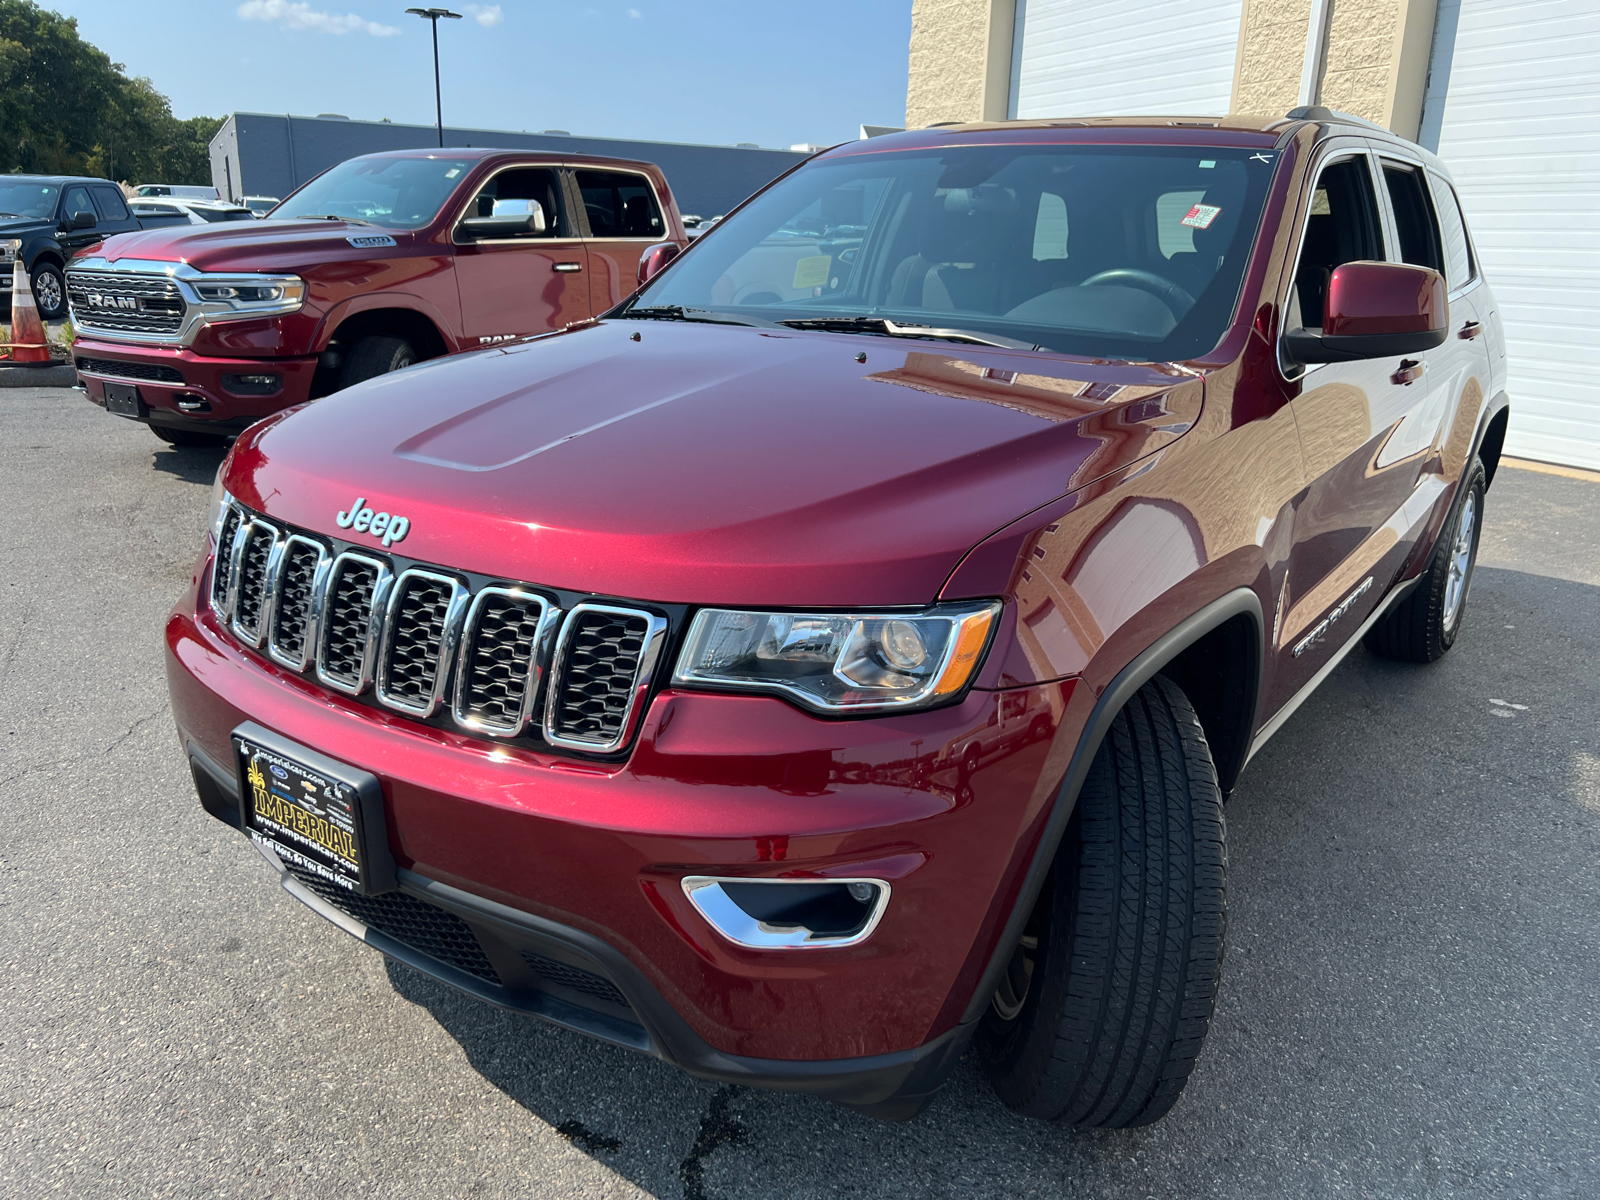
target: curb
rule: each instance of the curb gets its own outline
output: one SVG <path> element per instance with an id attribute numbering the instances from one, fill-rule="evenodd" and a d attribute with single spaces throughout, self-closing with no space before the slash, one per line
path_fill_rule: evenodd
<path id="1" fill-rule="evenodd" d="M 48 367 L 29 368 L 25 367 L 0 367 L 0 389 L 9 388 L 44 387 L 71 388 L 78 386 L 77 371 L 70 362 Z"/>

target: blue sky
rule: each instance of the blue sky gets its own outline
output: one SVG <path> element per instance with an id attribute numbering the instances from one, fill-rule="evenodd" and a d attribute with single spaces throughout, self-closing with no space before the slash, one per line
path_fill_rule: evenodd
<path id="1" fill-rule="evenodd" d="M 498 5 L 454 5 L 466 19 L 439 22 L 445 123 L 512 130 L 564 129 L 575 134 L 776 147 L 805 142 L 828 144 L 856 137 L 860 123 L 900 125 L 904 119 L 911 0 L 637 0 L 557 3 L 504 0 Z M 432 61 L 427 22 L 405 14 L 406 0 L 166 0 L 154 5 L 123 0 L 40 0 L 44 6 L 77 18 L 81 34 L 135 74 L 149 76 L 181 117 L 248 111 L 335 112 L 358 118 L 433 123 Z"/>

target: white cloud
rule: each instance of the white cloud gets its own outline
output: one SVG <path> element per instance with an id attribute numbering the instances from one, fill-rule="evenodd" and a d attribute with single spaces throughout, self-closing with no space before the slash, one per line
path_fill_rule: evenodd
<path id="1" fill-rule="evenodd" d="M 632 19 L 640 19 L 643 14 L 638 8 L 630 8 L 627 10 L 628 16 Z"/>
<path id="2" fill-rule="evenodd" d="M 364 32 L 374 36 L 393 36 L 400 32 L 399 28 L 368 20 L 352 13 L 342 15 L 314 9 L 302 0 L 247 0 L 236 9 L 239 19 L 281 23 L 289 29 L 314 31 L 341 35 L 352 32 Z"/>
<path id="3" fill-rule="evenodd" d="M 464 13 L 472 16 L 480 25 L 491 28 L 501 25 L 504 19 L 501 5 L 466 4 L 462 6 Z"/>

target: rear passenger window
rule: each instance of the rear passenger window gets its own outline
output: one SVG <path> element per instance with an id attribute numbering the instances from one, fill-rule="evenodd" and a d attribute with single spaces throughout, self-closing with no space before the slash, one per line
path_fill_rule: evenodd
<path id="1" fill-rule="evenodd" d="M 114 187 L 101 185 L 93 187 L 91 189 L 102 219 L 110 221 L 124 221 L 129 219 L 129 213 L 120 191 Z"/>
<path id="2" fill-rule="evenodd" d="M 665 236 L 666 228 L 648 180 L 640 176 L 623 172 L 575 171 L 591 233 L 596 238 L 660 238 Z"/>
<path id="3" fill-rule="evenodd" d="M 1442 272 L 1444 268 L 1438 230 L 1420 171 L 1385 162 L 1383 170 L 1399 237 L 1401 260 L 1408 264 L 1428 267 Z"/>
<path id="4" fill-rule="evenodd" d="M 1458 201 L 1450 185 L 1437 176 L 1430 176 L 1436 209 L 1440 219 L 1448 285 L 1452 291 L 1463 287 L 1475 277 L 1470 246 Z"/>
<path id="5" fill-rule="evenodd" d="M 1037 262 L 1068 259 L 1068 240 L 1069 228 L 1067 208 L 1064 199 L 1059 195 L 1048 192 L 1040 192 L 1033 242 L 1032 259 Z"/>
<path id="6" fill-rule="evenodd" d="M 1375 193 L 1365 157 L 1352 157 L 1324 167 L 1315 186 L 1285 323 L 1286 328 L 1321 329 L 1326 295 L 1333 270 L 1346 262 L 1382 259 L 1380 227 Z"/>

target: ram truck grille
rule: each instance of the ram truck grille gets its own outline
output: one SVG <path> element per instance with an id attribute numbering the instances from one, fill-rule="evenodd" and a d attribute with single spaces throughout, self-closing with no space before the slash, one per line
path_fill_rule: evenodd
<path id="1" fill-rule="evenodd" d="M 81 328 L 115 332 L 177 335 L 182 327 L 188 306 L 176 282 L 165 275 L 70 269 L 66 273 L 68 296 L 76 323 Z"/>

